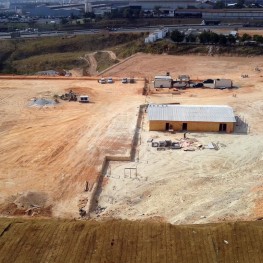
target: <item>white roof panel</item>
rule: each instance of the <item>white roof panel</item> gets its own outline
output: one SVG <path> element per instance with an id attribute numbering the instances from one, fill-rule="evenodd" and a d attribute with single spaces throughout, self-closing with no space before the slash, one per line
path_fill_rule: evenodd
<path id="1" fill-rule="evenodd" d="M 191 122 L 189 121 L 196 122 L 236 122 L 235 117 L 233 110 L 230 106 L 222 105 L 168 105 L 164 105 L 150 104 L 148 108 L 148 117 L 150 121 L 174 121 Z"/>
<path id="2" fill-rule="evenodd" d="M 171 76 L 155 76 L 155 79 L 162 79 L 171 80 L 172 79 Z"/>

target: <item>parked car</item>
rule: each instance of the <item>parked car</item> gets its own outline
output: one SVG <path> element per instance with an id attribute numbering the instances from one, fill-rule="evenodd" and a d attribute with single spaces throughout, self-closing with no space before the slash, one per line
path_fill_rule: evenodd
<path id="1" fill-rule="evenodd" d="M 202 83 L 195 83 L 197 84 L 193 85 L 193 87 L 197 88 L 202 87 L 205 85 Z"/>
<path id="2" fill-rule="evenodd" d="M 133 78 L 131 78 L 127 80 L 129 81 L 127 82 L 131 83 L 135 83 L 135 79 Z"/>
<path id="3" fill-rule="evenodd" d="M 106 84 L 106 79 L 105 78 L 101 78 L 99 81 L 99 83 L 104 84 Z"/>
<path id="4" fill-rule="evenodd" d="M 113 83 L 113 79 L 111 77 L 107 79 L 107 83 Z"/>

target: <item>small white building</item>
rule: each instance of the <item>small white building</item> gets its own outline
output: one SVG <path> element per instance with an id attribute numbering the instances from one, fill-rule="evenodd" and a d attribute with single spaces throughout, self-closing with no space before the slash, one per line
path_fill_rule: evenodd
<path id="1" fill-rule="evenodd" d="M 152 34 L 154 33 L 151 34 L 147 37 L 145 39 L 145 43 L 152 43 L 156 41 L 157 40 L 156 35 L 157 34 Z"/>
<path id="2" fill-rule="evenodd" d="M 234 85 L 233 84 L 231 79 L 208 79 L 204 81 L 203 82 L 204 87 L 211 88 L 216 88 L 214 89 L 218 88 L 219 89 L 230 88 Z"/>
<path id="3" fill-rule="evenodd" d="M 152 43 L 156 41 L 156 40 L 163 39 L 165 36 L 166 38 L 166 36 L 168 32 L 168 28 L 164 28 L 156 30 L 154 32 L 150 33 L 148 37 L 145 38 L 145 43 Z"/>
<path id="4" fill-rule="evenodd" d="M 172 87 L 172 83 L 173 81 L 171 77 L 172 76 L 155 76 L 154 83 L 154 88 L 170 88 Z"/>

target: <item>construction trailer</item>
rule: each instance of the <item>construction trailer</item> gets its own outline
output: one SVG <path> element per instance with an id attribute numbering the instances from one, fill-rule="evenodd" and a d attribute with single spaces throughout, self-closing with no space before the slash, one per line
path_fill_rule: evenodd
<path id="1" fill-rule="evenodd" d="M 203 132 L 223 132 L 230 133 L 234 131 L 234 126 L 236 121 L 234 113 L 232 108 L 228 106 L 224 105 L 183 105 L 167 104 L 163 105 L 154 104 L 150 104 L 148 107 L 149 131 L 180 131 Z"/>
<path id="2" fill-rule="evenodd" d="M 179 81 L 185 82 L 189 82 L 190 80 L 190 76 L 188 75 L 179 75 L 178 77 Z"/>
<path id="3" fill-rule="evenodd" d="M 175 88 L 184 88 L 188 86 L 188 82 L 182 81 L 173 81 L 172 87 L 173 86 Z"/>
<path id="4" fill-rule="evenodd" d="M 204 87 L 218 89 L 231 88 L 233 85 L 232 80 L 228 79 L 208 79 L 204 81 L 203 80 Z"/>
<path id="5" fill-rule="evenodd" d="M 184 88 L 189 87 L 190 80 L 190 76 L 188 75 L 179 75 L 178 78 L 178 80 L 174 80 L 173 83 L 173 87 L 176 88 Z"/>
<path id="6" fill-rule="evenodd" d="M 85 95 L 81 95 L 79 98 L 79 102 L 82 103 L 88 103 L 89 101 L 89 96 Z"/>
<path id="7" fill-rule="evenodd" d="M 154 81 L 154 88 L 171 88 L 172 86 L 173 81 L 171 76 L 155 76 Z"/>

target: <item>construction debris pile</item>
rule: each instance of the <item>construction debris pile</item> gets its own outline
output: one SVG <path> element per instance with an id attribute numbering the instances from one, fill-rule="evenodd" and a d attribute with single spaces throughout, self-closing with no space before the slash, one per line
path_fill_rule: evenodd
<path id="1" fill-rule="evenodd" d="M 34 107 L 44 107 L 53 106 L 57 104 L 57 101 L 52 99 L 38 98 L 33 98 L 31 101 L 30 99 L 29 106 Z"/>
<path id="2" fill-rule="evenodd" d="M 61 95 L 60 98 L 60 99 L 64 100 L 73 101 L 77 101 L 77 94 L 75 93 L 71 90 L 69 92 Z"/>
<path id="3" fill-rule="evenodd" d="M 200 143 L 197 139 L 193 138 L 182 138 L 182 139 L 175 141 L 167 140 L 156 142 L 155 143 L 152 139 L 150 142 L 151 142 L 151 146 L 156 148 L 158 152 L 159 151 L 163 151 L 171 149 L 172 150 L 181 149 L 185 151 L 192 151 L 206 149 L 213 149 L 217 150 L 220 148 L 214 143 L 212 143 L 212 142 L 207 145 L 204 145 Z"/>

